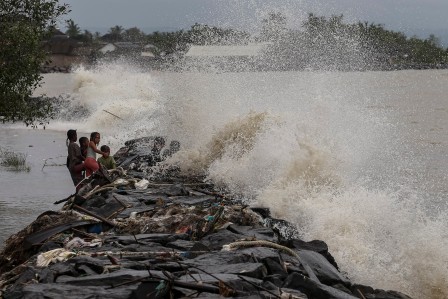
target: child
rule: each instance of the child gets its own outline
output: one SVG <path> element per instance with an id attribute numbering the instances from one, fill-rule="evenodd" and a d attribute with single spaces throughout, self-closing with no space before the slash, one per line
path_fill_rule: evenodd
<path id="1" fill-rule="evenodd" d="M 84 160 L 87 156 L 87 149 L 89 145 L 89 139 L 86 137 L 80 137 L 79 139 L 79 143 L 81 152 L 81 156 L 82 156 Z M 85 176 L 85 169 L 83 169 L 82 174 L 83 179 Z"/>
<path id="2" fill-rule="evenodd" d="M 79 141 L 81 152 L 81 154 L 84 158 L 85 159 L 87 155 L 87 149 L 89 145 L 89 139 L 86 137 L 81 137 L 80 136 Z"/>
<path id="3" fill-rule="evenodd" d="M 100 139 L 100 133 L 96 132 L 92 132 L 90 136 L 90 139 L 87 150 L 87 155 L 85 160 L 84 163 L 86 171 L 86 176 L 89 177 L 92 173 L 97 171 L 99 169 L 99 165 L 97 161 L 96 154 L 104 155 L 104 153 L 97 148 L 98 143 L 99 145 Z"/>
<path id="4" fill-rule="evenodd" d="M 83 179 L 82 172 L 84 168 L 84 158 L 81 154 L 81 150 L 79 146 L 76 142 L 77 138 L 77 134 L 76 130 L 67 130 L 67 143 L 68 149 L 67 166 L 69 169 L 74 185 L 77 186 L 79 182 Z"/>
<path id="5" fill-rule="evenodd" d="M 116 163 L 113 157 L 114 156 L 110 156 L 110 148 L 106 145 L 102 145 L 104 146 L 101 146 L 100 150 L 104 153 L 103 156 L 98 158 L 98 163 L 104 166 L 108 170 L 117 168 L 116 167 Z"/>

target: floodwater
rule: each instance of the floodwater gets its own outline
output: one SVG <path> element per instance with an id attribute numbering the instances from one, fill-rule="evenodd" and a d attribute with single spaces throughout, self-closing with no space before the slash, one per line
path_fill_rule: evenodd
<path id="1" fill-rule="evenodd" d="M 74 189 L 67 168 L 64 164 L 67 154 L 67 149 L 64 141 L 65 133 L 60 131 L 17 129 L 11 129 L 3 127 L 0 130 L 0 145 L 2 149 L 25 154 L 27 163 L 30 167 L 30 172 L 24 171 L 17 171 L 0 165 L 0 245 L 11 234 L 20 230 L 33 221 L 41 212 L 58 208 L 53 202 L 64 198 L 73 193 Z"/>

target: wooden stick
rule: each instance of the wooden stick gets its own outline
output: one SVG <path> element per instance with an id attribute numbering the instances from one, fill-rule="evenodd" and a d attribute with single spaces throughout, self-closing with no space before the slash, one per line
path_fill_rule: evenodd
<path id="1" fill-rule="evenodd" d="M 61 200 L 54 202 L 54 204 L 58 204 L 69 200 L 72 196 L 75 196 L 75 194 L 72 194 L 67 197 Z"/>
<path id="2" fill-rule="evenodd" d="M 360 289 L 357 289 L 357 291 L 361 297 L 362 299 L 366 299 L 362 292 L 361 293 Z"/>
<path id="3" fill-rule="evenodd" d="M 112 222 L 107 219 L 92 212 L 79 206 L 75 205 L 73 205 L 73 208 L 82 212 L 97 219 L 110 225 L 113 227 L 115 227 L 115 223 Z"/>
<path id="4" fill-rule="evenodd" d="M 109 219 L 111 219 L 117 216 L 117 215 L 127 209 L 125 207 L 121 207 L 121 208 L 115 211 L 110 215 L 106 218 Z"/>
<path id="5" fill-rule="evenodd" d="M 79 234 L 84 235 L 84 236 L 92 239 L 96 239 L 97 237 L 93 235 L 82 231 L 74 228 L 71 228 L 71 230 Z"/>
<path id="6" fill-rule="evenodd" d="M 108 111 L 103 109 L 103 111 L 114 116 L 115 117 L 119 119 L 124 120 L 124 119 Z"/>

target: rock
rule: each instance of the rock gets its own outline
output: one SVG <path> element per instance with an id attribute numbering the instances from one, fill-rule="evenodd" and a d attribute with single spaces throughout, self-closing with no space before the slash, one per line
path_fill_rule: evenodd
<path id="1" fill-rule="evenodd" d="M 270 275 L 278 275 L 286 277 L 287 275 L 287 273 L 277 260 L 279 259 L 276 260 L 272 258 L 267 258 L 263 260 L 264 265 L 266 266 L 267 270 Z"/>
<path id="2" fill-rule="evenodd" d="M 166 246 L 166 247 L 184 251 L 188 251 L 189 250 L 194 246 L 196 242 L 192 241 L 184 240 L 175 240 L 175 241 L 167 243 Z"/>
<path id="3" fill-rule="evenodd" d="M 260 227 L 242 226 L 231 224 L 227 229 L 232 232 L 238 234 L 246 236 L 253 237 L 258 240 L 265 240 L 273 242 L 277 241 L 277 239 L 275 235 L 273 230 L 269 228 Z"/>
<path id="4" fill-rule="evenodd" d="M 79 276 L 79 273 L 75 270 L 74 265 L 67 261 L 67 262 L 58 263 L 50 265 L 49 268 L 54 274 L 54 278 L 56 279 L 57 277 L 62 275 L 73 276 Z"/>
<path id="5" fill-rule="evenodd" d="M 313 281 L 307 277 L 298 273 L 294 272 L 288 276 L 284 283 L 282 287 L 294 289 L 298 290 L 304 293 L 309 297 L 315 299 L 354 299 L 358 297 L 352 295 L 326 285 L 321 283 L 317 283 Z"/>
<path id="6" fill-rule="evenodd" d="M 260 289 L 253 285 L 261 285 L 263 281 L 250 277 L 246 277 L 244 281 L 237 276 L 239 275 L 231 274 L 215 274 L 211 275 L 202 273 L 203 274 L 198 274 L 184 275 L 179 278 L 179 282 L 199 282 L 202 284 L 208 284 L 217 285 L 221 282 L 223 283 L 231 289 L 242 294 L 246 294 L 252 292 L 256 292 Z"/>
<path id="7" fill-rule="evenodd" d="M 139 242 L 153 242 L 158 243 L 163 245 L 167 243 L 171 234 L 138 234 L 134 236 L 114 236 L 107 239 L 106 238 L 107 242 L 111 242 L 116 241 L 124 245 L 131 244 Z"/>
<path id="8" fill-rule="evenodd" d="M 98 259 L 93 258 L 88 256 L 78 256 L 80 257 L 75 257 L 68 260 L 69 263 L 74 264 L 75 264 L 75 268 L 79 273 L 82 266 L 85 266 L 92 270 L 94 274 L 100 274 L 104 272 L 104 262 Z M 82 267 L 83 271 L 87 271 L 85 267 Z"/>
<path id="9" fill-rule="evenodd" d="M 227 245 L 241 239 L 241 235 L 233 233 L 227 230 L 222 230 L 215 233 L 208 235 L 201 239 L 201 242 L 212 250 L 220 250 L 225 245 Z"/>
<path id="10" fill-rule="evenodd" d="M 310 266 L 312 270 L 319 280 L 320 282 L 328 285 L 337 283 L 341 283 L 345 285 L 351 285 L 350 281 L 339 272 L 333 265 L 329 263 L 327 259 L 320 254 L 316 252 L 307 250 L 300 250 L 298 253 L 300 257 L 300 261 L 306 265 Z"/>
<path id="11" fill-rule="evenodd" d="M 215 202 L 216 202 L 216 200 L 208 195 L 203 195 L 205 196 L 196 196 L 192 197 L 188 196 L 171 196 L 170 198 L 174 203 L 186 205 L 202 205 L 207 204 L 209 205 Z"/>
<path id="12" fill-rule="evenodd" d="M 324 242 L 320 240 L 314 240 L 307 242 L 297 239 L 292 239 L 294 240 L 289 240 L 282 243 L 284 245 L 289 247 L 298 249 L 303 250 L 309 250 L 317 252 L 324 256 L 337 270 L 338 266 L 335 260 L 332 255 L 328 252 L 328 245 Z"/>
<path id="13" fill-rule="evenodd" d="M 263 264 L 259 263 L 233 263 L 235 264 L 207 265 L 200 265 L 195 268 L 190 268 L 190 272 L 199 274 L 203 273 L 218 274 L 234 274 L 251 277 L 259 279 L 263 279 L 267 274 L 267 269 Z"/>
<path id="14" fill-rule="evenodd" d="M 259 214 L 260 214 L 260 216 L 264 218 L 268 218 L 272 216 L 271 215 L 269 208 L 257 207 L 252 207 L 251 209 L 255 212 Z"/>
<path id="15" fill-rule="evenodd" d="M 278 288 L 282 287 L 284 280 L 286 277 L 287 276 L 276 274 L 272 274 L 274 275 L 269 275 L 265 276 L 263 280 L 264 282 L 268 282 L 275 286 L 277 288 Z"/>
<path id="16" fill-rule="evenodd" d="M 50 268 L 45 268 L 40 272 L 38 280 L 39 283 L 53 283 L 55 279 L 55 277 L 54 272 L 49 269 Z"/>
<path id="17" fill-rule="evenodd" d="M 183 262 L 188 265 L 201 266 L 206 265 L 210 266 L 219 265 L 232 264 L 241 263 L 245 263 L 250 261 L 250 256 L 243 254 L 239 252 L 231 252 L 222 251 L 218 252 L 213 252 L 204 254 L 192 259 Z"/>
<path id="18" fill-rule="evenodd" d="M 111 287 L 126 282 L 142 279 L 149 276 L 148 271 L 131 270 L 123 269 L 110 273 L 77 277 L 62 276 L 57 279 L 57 282 L 60 283 L 69 284 L 79 286 L 107 286 Z M 151 274 L 157 277 L 164 277 L 161 271 L 151 271 Z"/>
<path id="19" fill-rule="evenodd" d="M 373 293 L 365 295 L 366 299 L 411 299 L 410 297 L 406 295 L 399 292 L 394 291 L 376 290 Z"/>
<path id="20" fill-rule="evenodd" d="M 133 290 L 138 286 L 132 285 L 110 289 L 100 286 L 83 286 L 81 289 L 79 286 L 67 284 L 51 283 L 53 284 L 37 284 L 24 286 L 21 298 L 24 299 L 72 299 L 87 298 L 86 295 L 93 298 L 102 299 L 116 299 L 129 298 Z"/>

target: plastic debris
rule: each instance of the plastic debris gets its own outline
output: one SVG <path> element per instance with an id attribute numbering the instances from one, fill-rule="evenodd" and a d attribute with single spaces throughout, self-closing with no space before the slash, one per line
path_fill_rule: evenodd
<path id="1" fill-rule="evenodd" d="M 69 251 L 63 248 L 58 248 L 40 254 L 38 255 L 36 265 L 39 267 L 46 267 L 51 263 L 53 263 L 65 261 L 74 256 L 76 256 L 76 252 Z"/>
<path id="2" fill-rule="evenodd" d="M 78 237 L 76 237 L 71 240 L 65 245 L 65 248 L 69 250 L 69 249 L 87 247 L 99 247 L 102 245 L 102 241 L 99 239 L 95 239 L 90 242 L 87 242 L 82 239 Z"/>
<path id="3" fill-rule="evenodd" d="M 141 190 L 146 189 L 148 186 L 149 185 L 149 181 L 145 179 L 140 180 L 139 182 L 135 183 L 135 188 Z"/>

